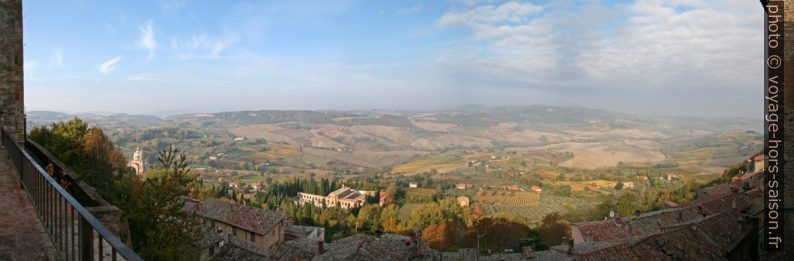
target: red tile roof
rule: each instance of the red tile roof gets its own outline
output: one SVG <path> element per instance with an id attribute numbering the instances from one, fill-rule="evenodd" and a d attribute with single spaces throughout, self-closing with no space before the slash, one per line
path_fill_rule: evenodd
<path id="1" fill-rule="evenodd" d="M 192 208 L 196 210 L 198 216 L 218 221 L 232 225 L 248 231 L 263 235 L 269 232 L 281 222 L 287 218 L 286 214 L 280 211 L 271 210 L 242 206 L 237 204 L 215 199 L 209 199 L 199 202 L 192 200 L 186 202 L 186 209 Z"/>
<path id="2" fill-rule="evenodd" d="M 728 250 L 732 249 L 744 233 L 740 224 L 734 221 L 735 216 L 731 211 L 720 214 L 714 215 L 695 225 L 686 225 L 669 229 L 664 232 L 649 235 L 644 237 L 606 241 L 587 242 L 575 245 L 572 253 L 576 260 L 666 260 L 670 259 L 693 260 L 722 260 Z M 560 253 L 568 253 L 568 245 L 560 245 L 551 249 Z M 714 233 L 715 228 L 722 231 Z"/>
<path id="3" fill-rule="evenodd" d="M 584 260 L 663 260 L 671 259 L 694 260 L 721 260 L 750 232 L 755 221 L 747 219 L 746 215 L 754 215 L 763 210 L 763 192 L 759 187 L 743 192 L 725 190 L 723 185 L 718 188 L 711 188 L 715 195 L 704 197 L 692 202 L 673 208 L 641 214 L 639 216 L 620 219 L 578 223 L 574 225 L 582 235 L 585 242 L 574 245 L 572 255 L 568 255 L 568 245 L 554 246 L 551 251 L 557 251 L 557 254 L 543 253 L 534 256 L 560 256 L 565 253 L 569 259 Z"/>

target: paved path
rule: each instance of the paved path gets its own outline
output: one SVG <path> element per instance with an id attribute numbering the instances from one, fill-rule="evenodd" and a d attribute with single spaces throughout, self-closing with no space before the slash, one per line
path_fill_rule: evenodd
<path id="1" fill-rule="evenodd" d="M 20 187 L 20 183 L 16 172 L 4 149 L 0 147 L 0 261 L 13 260 L 57 260 L 53 245 L 36 214 L 34 207 L 24 191 Z"/>

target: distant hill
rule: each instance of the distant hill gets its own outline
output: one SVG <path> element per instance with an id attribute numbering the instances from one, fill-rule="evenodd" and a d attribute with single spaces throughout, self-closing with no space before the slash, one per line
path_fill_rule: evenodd
<path id="1" fill-rule="evenodd" d="M 158 117 L 122 114 L 105 115 L 89 114 L 70 114 L 42 111 L 28 111 L 28 127 L 70 119 L 77 116 L 108 131 L 116 144 L 126 150 L 138 147 L 154 151 L 170 144 L 180 144 L 195 161 L 207 163 L 208 155 L 224 155 L 228 164 L 249 165 L 270 162 L 277 166 L 308 170 L 316 169 L 361 171 L 395 167 L 404 163 L 409 164 L 400 168 L 426 171 L 431 168 L 454 170 L 465 165 L 465 159 L 473 159 L 473 151 L 486 149 L 513 150 L 525 153 L 522 159 L 536 159 L 566 167 L 591 169 L 615 166 L 621 163 L 649 163 L 672 162 L 699 171 L 717 172 L 728 163 L 761 150 L 761 119 L 734 118 L 656 117 L 577 107 L 545 106 L 541 105 L 489 107 L 471 105 L 456 109 L 433 111 L 339 111 L 271 110 L 181 114 L 162 119 Z"/>
<path id="2" fill-rule="evenodd" d="M 36 126 L 49 125 L 55 122 L 63 121 L 67 121 L 75 117 L 77 117 L 107 129 L 132 128 L 139 128 L 155 126 L 164 120 L 154 116 L 142 115 L 133 115 L 118 113 L 117 114 L 103 115 L 88 113 L 69 114 L 60 112 L 46 111 L 26 111 L 27 121 L 27 125 L 29 130 Z"/>

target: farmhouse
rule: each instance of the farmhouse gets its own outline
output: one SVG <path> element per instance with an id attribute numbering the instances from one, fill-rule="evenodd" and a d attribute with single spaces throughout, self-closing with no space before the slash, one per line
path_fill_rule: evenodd
<path id="1" fill-rule="evenodd" d="M 335 191 L 331 192 L 328 196 L 324 196 L 298 192 L 297 199 L 299 204 L 311 203 L 318 207 L 329 206 L 339 206 L 343 208 L 351 208 L 363 205 L 367 198 L 374 195 L 374 192 L 370 191 L 355 190 L 345 186 Z"/>
<path id="2" fill-rule="evenodd" d="M 508 185 L 504 185 L 504 188 L 508 190 L 520 190 L 520 186 L 517 184 L 510 184 Z"/>
<path id="3" fill-rule="evenodd" d="M 460 206 L 463 207 L 469 206 L 470 202 L 470 199 L 468 197 L 464 196 L 461 196 L 457 198 L 457 200 Z"/>
<path id="4" fill-rule="evenodd" d="M 746 169 L 750 172 L 756 172 L 763 171 L 765 167 L 764 156 L 762 153 L 760 153 L 748 159 L 747 160 L 748 163 Z"/>
<path id="5" fill-rule="evenodd" d="M 629 181 L 630 182 L 623 182 L 623 189 L 633 189 L 635 187 L 633 182 Z"/>
<path id="6" fill-rule="evenodd" d="M 416 188 L 418 187 L 418 183 L 416 182 L 410 182 L 409 184 L 409 188 Z"/>
<path id="7" fill-rule="evenodd" d="M 382 207 L 386 204 L 387 200 L 387 196 L 388 196 L 386 192 L 384 191 L 380 191 L 379 194 L 379 205 Z"/>
<path id="8" fill-rule="evenodd" d="M 183 211 L 190 213 L 194 213 L 202 220 L 204 224 L 216 228 L 229 237 L 244 241 L 248 241 L 254 244 L 262 246 L 269 246 L 284 241 L 285 229 L 290 222 L 286 215 L 282 212 L 274 210 L 268 210 L 243 206 L 215 199 L 209 199 L 202 201 L 186 198 Z"/>
<path id="9" fill-rule="evenodd" d="M 456 186 L 456 188 L 462 190 L 474 188 L 472 184 L 464 183 L 457 183 Z"/>

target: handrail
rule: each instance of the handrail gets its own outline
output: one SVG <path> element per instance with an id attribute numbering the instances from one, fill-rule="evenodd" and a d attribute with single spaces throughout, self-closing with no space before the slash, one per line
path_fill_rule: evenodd
<path id="1" fill-rule="evenodd" d="M 28 195 L 37 211 L 42 222 L 64 260 L 103 260 L 104 240 L 110 247 L 110 257 L 113 261 L 120 257 L 126 260 L 143 260 L 137 254 L 128 247 L 73 197 L 53 178 L 39 165 L 33 160 L 31 156 L 12 139 L 6 130 L 2 128 L 2 143 L 13 163 Z M 94 244 L 95 232 L 99 240 Z M 79 222 L 75 224 L 76 218 Z"/>

